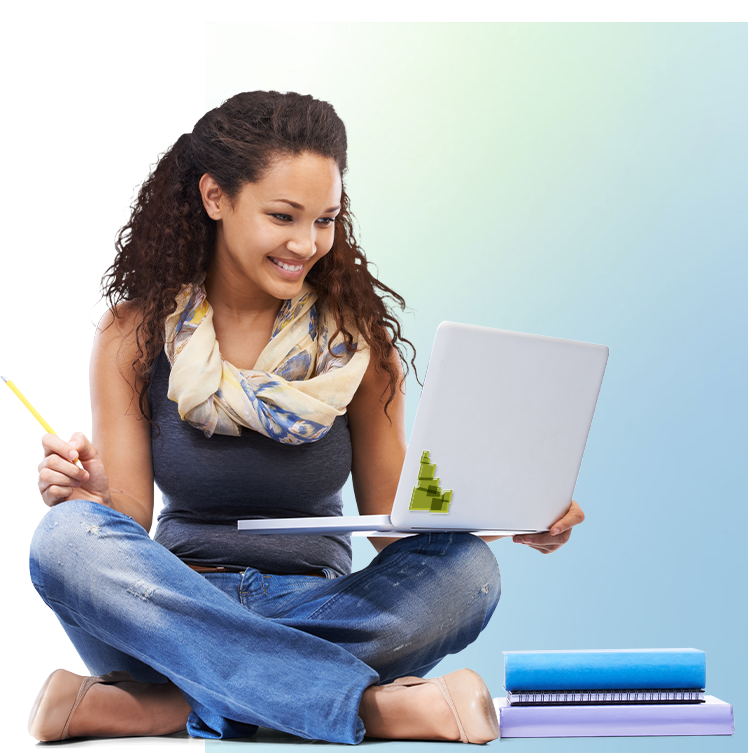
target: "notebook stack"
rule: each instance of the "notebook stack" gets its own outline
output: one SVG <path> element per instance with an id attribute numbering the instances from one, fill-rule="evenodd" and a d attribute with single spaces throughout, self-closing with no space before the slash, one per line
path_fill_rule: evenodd
<path id="1" fill-rule="evenodd" d="M 694 649 L 624 649 L 620 650 L 547 651 L 516 651 L 504 652 L 506 698 L 495 699 L 501 737 L 659 736 L 666 735 L 729 735 L 734 733 L 733 709 L 731 705 L 705 693 L 706 667 L 705 652 Z"/>

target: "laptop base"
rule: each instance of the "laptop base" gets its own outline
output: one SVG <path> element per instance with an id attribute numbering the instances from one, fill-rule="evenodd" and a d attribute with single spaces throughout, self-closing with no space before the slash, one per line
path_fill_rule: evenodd
<path id="1" fill-rule="evenodd" d="M 404 536 L 422 533 L 461 532 L 484 536 L 508 536 L 520 534 L 532 534 L 541 532 L 534 530 L 476 530 L 424 527 L 413 528 L 408 530 L 398 529 L 393 525 L 389 515 L 364 515 L 360 516 L 335 516 L 302 518 L 238 520 L 238 530 L 244 533 L 276 535 L 306 534 L 351 533 L 360 536 Z"/>

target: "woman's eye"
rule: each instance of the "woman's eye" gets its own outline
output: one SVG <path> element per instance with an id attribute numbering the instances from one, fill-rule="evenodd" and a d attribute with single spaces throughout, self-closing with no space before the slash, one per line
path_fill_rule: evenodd
<path id="1" fill-rule="evenodd" d="M 288 223 L 293 221 L 293 217 L 291 215 L 280 213 L 270 213 L 270 216 L 279 221 L 283 223 Z M 336 218 L 332 217 L 327 217 L 323 218 L 319 218 L 316 222 L 324 227 L 328 227 L 334 223 Z"/>

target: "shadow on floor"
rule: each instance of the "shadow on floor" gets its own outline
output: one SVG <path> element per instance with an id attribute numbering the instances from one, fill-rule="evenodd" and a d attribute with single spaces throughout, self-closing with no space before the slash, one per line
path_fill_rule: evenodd
<path id="1" fill-rule="evenodd" d="M 76 750 L 141 750 L 145 749 L 164 750 L 182 750 L 194 748 L 205 750 L 205 740 L 198 737 L 191 737 L 185 732 L 176 732 L 172 735 L 159 735 L 155 737 L 70 737 L 66 740 L 60 740 L 53 742 L 37 743 L 33 746 L 38 749 L 47 748 L 66 748 Z"/>
<path id="2" fill-rule="evenodd" d="M 157 737 L 73 737 L 55 742 L 37 743 L 33 746 L 38 749 L 47 748 L 66 748 L 71 750 L 172 750 L 205 749 L 205 739 L 197 737 L 190 737 L 186 731 Z M 235 737 L 228 740 L 209 740 L 211 746 L 217 743 L 221 745 L 261 743 L 267 745 L 332 745 L 324 740 L 311 740 L 264 727 L 260 727 L 254 737 Z M 392 741 L 367 738 L 356 747 L 364 745 L 375 745 Z"/>
<path id="3" fill-rule="evenodd" d="M 229 740 L 210 740 L 208 744 L 212 747 L 217 744 L 224 746 L 236 743 L 243 744 L 261 743 L 267 745 L 343 745 L 343 743 L 329 743 L 324 740 L 308 740 L 304 737 L 300 737 L 276 730 L 265 727 L 259 727 L 257 731 L 253 737 L 234 737 Z M 364 745 L 375 745 L 394 742 L 391 740 L 379 740 L 372 737 L 368 737 L 354 747 L 357 749 Z M 347 749 L 353 746 L 347 745 Z"/>

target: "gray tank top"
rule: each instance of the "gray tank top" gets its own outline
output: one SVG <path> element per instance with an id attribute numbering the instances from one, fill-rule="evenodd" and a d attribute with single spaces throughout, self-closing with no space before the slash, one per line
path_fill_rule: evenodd
<path id="1" fill-rule="evenodd" d="M 167 398 L 170 364 L 162 350 L 154 363 L 148 395 L 152 419 L 161 429 L 152 431 L 152 450 L 154 477 L 164 502 L 154 539 L 188 564 L 209 566 L 252 567 L 266 573 L 289 574 L 328 568 L 340 576 L 351 572 L 351 535 L 254 535 L 237 532 L 237 519 L 280 517 L 328 516 L 342 514 L 342 488 L 351 470 L 351 447 L 347 414 L 336 418 L 329 432 L 319 441 L 298 445 L 282 444 L 246 428 L 239 437 L 217 435 L 207 438 L 202 431 L 181 420 L 175 403 Z"/>

